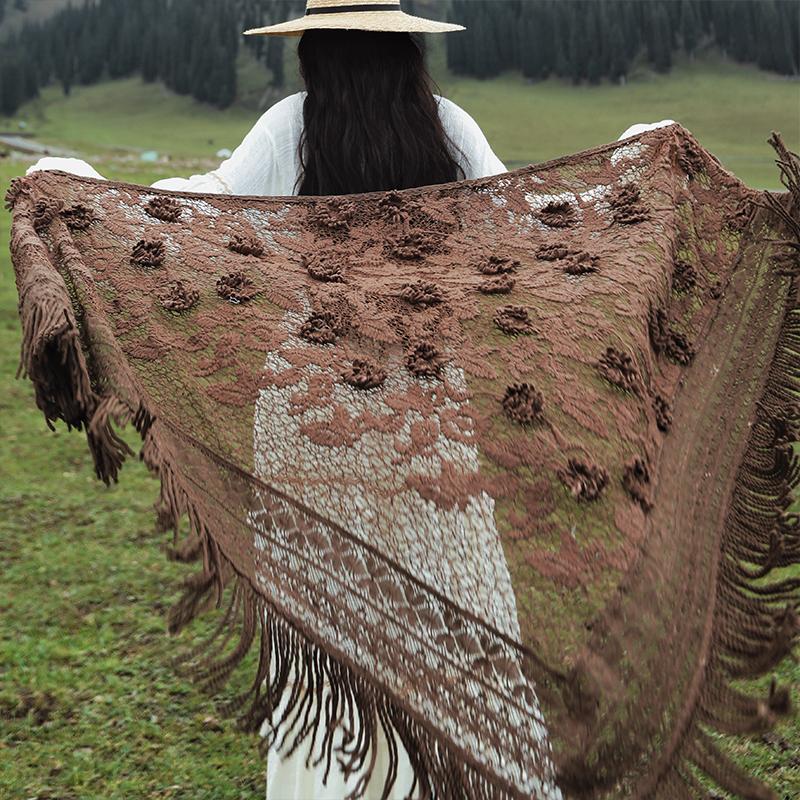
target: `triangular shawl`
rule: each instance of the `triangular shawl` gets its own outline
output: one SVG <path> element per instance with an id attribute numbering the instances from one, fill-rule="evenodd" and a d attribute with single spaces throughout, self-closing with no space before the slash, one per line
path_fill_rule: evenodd
<path id="1" fill-rule="evenodd" d="M 271 721 L 286 750 L 313 738 L 316 753 L 368 774 L 377 728 L 409 752 L 421 798 L 705 797 L 697 769 L 723 788 L 754 798 L 771 794 L 721 755 L 709 733 L 765 730 L 789 706 L 786 689 L 756 699 L 732 686 L 731 680 L 765 674 L 787 654 L 798 634 L 798 583 L 779 571 L 800 559 L 799 519 L 789 509 L 797 472 L 800 315 L 797 302 L 798 162 L 776 139 L 787 194 L 749 191 L 678 125 L 555 161 L 484 179 L 400 191 L 327 198 L 275 198 L 188 194 L 45 171 L 13 182 L 13 252 L 24 332 L 22 364 L 46 418 L 85 429 L 100 479 L 114 481 L 128 450 L 111 425 L 132 421 L 143 438 L 142 458 L 161 476 L 159 520 L 177 532 L 173 556 L 202 564 L 169 619 L 173 632 L 211 604 L 222 606 L 218 635 L 191 663 L 210 690 L 218 690 L 252 646 L 259 655 L 253 690 L 235 703 L 250 729 L 258 729 L 281 701 L 287 712 Z M 331 753 L 337 725 L 347 732 L 346 745 Z"/>

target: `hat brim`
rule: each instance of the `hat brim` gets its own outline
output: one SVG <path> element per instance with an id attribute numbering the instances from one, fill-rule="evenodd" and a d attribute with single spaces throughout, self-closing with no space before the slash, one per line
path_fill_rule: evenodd
<path id="1" fill-rule="evenodd" d="M 245 35 L 301 35 L 304 31 L 312 29 L 346 29 L 389 32 L 434 33 L 465 30 L 464 26 L 431 20 L 407 14 L 401 11 L 361 11 L 308 15 L 281 23 L 261 28 L 250 29 L 244 32 Z"/>

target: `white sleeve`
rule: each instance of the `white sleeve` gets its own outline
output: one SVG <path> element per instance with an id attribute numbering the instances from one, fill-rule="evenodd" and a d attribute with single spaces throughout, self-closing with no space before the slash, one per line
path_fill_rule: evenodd
<path id="1" fill-rule="evenodd" d="M 673 120 L 668 119 L 655 123 L 642 123 L 634 124 L 624 131 L 619 138 L 618 141 L 643 133 L 647 131 L 670 125 L 675 124 Z"/>
<path id="2" fill-rule="evenodd" d="M 502 161 L 497 157 L 477 122 L 464 110 L 447 98 L 439 97 L 440 116 L 446 131 L 453 142 L 463 154 L 463 159 L 459 158 L 466 179 L 471 179 L 495 175 L 508 171 Z"/>
<path id="3" fill-rule="evenodd" d="M 155 182 L 151 187 L 165 190 L 221 194 L 252 195 L 266 194 L 265 188 L 269 187 L 275 168 L 275 148 L 269 129 L 269 110 L 256 123 L 230 157 L 221 163 L 219 167 L 207 173 L 194 175 L 188 178 L 168 178 Z"/>
<path id="4" fill-rule="evenodd" d="M 292 165 L 287 163 L 278 169 L 276 154 L 277 149 L 271 131 L 284 132 L 298 108 L 302 109 L 302 99 L 299 95 L 289 97 L 275 104 L 262 115 L 230 157 L 208 173 L 193 175 L 189 178 L 173 177 L 159 180 L 152 184 L 153 188 L 175 191 L 245 195 L 268 195 L 281 193 L 287 181 L 287 170 L 291 170 Z M 85 161 L 72 158 L 49 158 L 43 158 L 28 170 L 28 174 L 34 171 L 51 169 L 60 170 L 87 177 L 104 178 Z M 285 142 L 282 150 L 288 150 Z"/>
<path id="5" fill-rule="evenodd" d="M 106 179 L 84 160 L 74 158 L 50 157 L 44 157 L 26 170 L 26 176 L 38 171 L 57 170 L 81 176 L 105 180 Z"/>
<path id="6" fill-rule="evenodd" d="M 259 194 L 264 185 L 264 173 L 269 170 L 273 149 L 270 143 L 268 131 L 257 124 L 250 132 L 233 154 L 216 169 L 204 174 L 199 174 L 186 178 L 177 177 L 162 179 L 152 184 L 153 188 L 189 192 L 237 194 Z M 57 170 L 81 176 L 102 179 L 106 179 L 84 160 L 75 158 L 43 157 L 25 172 L 29 175 L 35 171 Z"/>

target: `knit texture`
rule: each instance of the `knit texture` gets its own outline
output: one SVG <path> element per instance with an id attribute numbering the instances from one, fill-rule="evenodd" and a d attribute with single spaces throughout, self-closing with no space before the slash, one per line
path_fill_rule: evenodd
<path id="1" fill-rule="evenodd" d="M 12 248 L 24 335 L 22 365 L 46 419 L 84 430 L 101 480 L 114 481 L 129 450 L 114 429 L 131 421 L 143 438 L 142 458 L 161 478 L 158 521 L 174 531 L 173 558 L 199 562 L 168 622 L 174 632 L 210 606 L 221 606 L 217 636 L 185 655 L 186 667 L 215 693 L 254 648 L 253 689 L 229 703 L 252 731 L 269 721 L 273 744 L 287 752 L 311 739 L 321 770 L 333 757 L 368 781 L 377 726 L 409 753 L 420 798 L 702 797 L 698 769 L 722 788 L 745 797 L 771 798 L 769 790 L 724 759 L 707 733 L 763 731 L 790 708 L 788 691 L 775 685 L 767 697 L 751 697 L 730 682 L 766 673 L 788 654 L 797 638 L 800 582 L 780 573 L 800 559 L 800 524 L 789 508 L 800 470 L 794 447 L 800 423 L 800 312 L 797 301 L 800 190 L 798 161 L 774 138 L 787 193 L 749 191 L 678 125 L 555 161 L 487 178 L 395 192 L 324 198 L 269 198 L 187 194 L 44 171 L 14 182 Z M 344 745 L 332 747 L 336 727 L 345 730 Z M 272 709 L 289 696 L 280 719 Z"/>

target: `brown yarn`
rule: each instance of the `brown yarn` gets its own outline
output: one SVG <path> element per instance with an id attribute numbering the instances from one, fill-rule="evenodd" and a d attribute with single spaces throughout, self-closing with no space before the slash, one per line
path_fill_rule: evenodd
<path id="1" fill-rule="evenodd" d="M 652 507 L 652 503 L 650 499 L 650 489 L 651 477 L 650 468 L 645 458 L 637 457 L 626 466 L 623 475 L 623 486 L 633 499 L 646 511 L 650 511 Z"/>
<path id="2" fill-rule="evenodd" d="M 253 299 L 258 292 L 251 279 L 241 272 L 236 271 L 222 276 L 216 282 L 216 288 L 218 295 L 233 304 L 238 304 L 247 302 Z"/>
<path id="3" fill-rule="evenodd" d="M 524 425 L 530 425 L 543 421 L 544 402 L 542 394 L 531 385 L 527 383 L 515 384 L 508 387 L 502 401 L 503 410 L 510 419 Z"/>
<path id="4" fill-rule="evenodd" d="M 299 335 L 308 341 L 317 344 L 331 344 L 336 341 L 339 334 L 340 322 L 334 314 L 330 312 L 312 314 L 301 326 L 299 330 Z"/>
<path id="5" fill-rule="evenodd" d="M 484 281 L 479 284 L 479 291 L 484 294 L 507 294 L 511 292 L 515 285 L 515 280 L 511 277 L 507 275 L 501 275 L 495 278 L 491 278 Z"/>
<path id="6" fill-rule="evenodd" d="M 641 201 L 641 188 L 634 184 L 627 183 L 616 189 L 612 195 L 609 202 L 614 222 L 623 225 L 631 225 L 640 223 L 649 219 L 649 213 Z"/>
<path id="7" fill-rule="evenodd" d="M 608 483 L 609 477 L 606 470 L 595 464 L 589 464 L 574 458 L 570 458 L 565 469 L 559 470 L 558 476 L 576 499 L 586 501 L 593 501 L 598 499 Z"/>
<path id="8" fill-rule="evenodd" d="M 371 362 L 361 359 L 356 359 L 343 374 L 344 381 L 359 390 L 367 390 L 377 388 L 385 382 L 387 375 L 385 371 Z"/>
<path id="9" fill-rule="evenodd" d="M 86 231 L 95 220 L 93 212 L 85 205 L 79 203 L 66 208 L 61 211 L 61 217 L 72 231 L 79 232 Z"/>
<path id="10" fill-rule="evenodd" d="M 340 258 L 324 253 L 320 253 L 309 256 L 304 254 L 301 259 L 301 266 L 306 269 L 311 277 L 322 282 L 343 282 L 345 272 L 344 265 Z"/>
<path id="11" fill-rule="evenodd" d="M 414 207 L 409 207 L 401 193 L 392 191 L 385 194 L 378 204 L 378 209 L 383 219 L 393 225 L 407 225 L 410 220 L 410 214 Z"/>
<path id="12" fill-rule="evenodd" d="M 170 283 L 160 294 L 161 302 L 164 308 L 170 311 L 178 313 L 184 312 L 189 310 L 198 304 L 200 297 L 199 291 L 182 280 L 177 280 Z"/>
<path id="13" fill-rule="evenodd" d="M 575 222 L 575 211 L 572 205 L 566 201 L 549 202 L 539 211 L 538 215 L 541 222 L 545 225 L 552 228 L 566 228 L 572 226 Z"/>
<path id="14" fill-rule="evenodd" d="M 681 168 L 690 178 L 693 178 L 705 170 L 705 160 L 701 149 L 695 144 L 691 142 L 687 142 L 679 151 L 678 162 Z"/>
<path id="15" fill-rule="evenodd" d="M 405 363 L 409 371 L 419 378 L 433 378 L 438 377 L 444 362 L 442 354 L 435 345 L 429 342 L 420 342 L 413 347 L 407 355 Z"/>
<path id="16" fill-rule="evenodd" d="M 147 239 L 142 239 L 137 242 L 132 251 L 130 260 L 132 265 L 142 268 L 149 269 L 154 269 L 163 265 L 166 257 L 166 249 L 163 240 Z"/>
<path id="17" fill-rule="evenodd" d="M 641 394 L 641 386 L 638 372 L 631 356 L 613 347 L 608 347 L 599 360 L 597 366 L 598 372 L 608 381 L 621 389 L 638 395 Z"/>
<path id="18" fill-rule="evenodd" d="M 400 295 L 406 302 L 415 307 L 427 307 L 437 305 L 443 302 L 444 298 L 442 291 L 436 284 L 422 281 L 419 281 L 413 284 L 406 284 L 401 290 Z"/>
<path id="19" fill-rule="evenodd" d="M 264 246 L 257 238 L 253 236 L 236 233 L 231 238 L 227 245 L 229 250 L 244 255 L 259 257 L 263 256 L 264 252 Z"/>
<path id="20" fill-rule="evenodd" d="M 478 269 L 483 275 L 500 276 L 515 272 L 520 268 L 520 262 L 511 258 L 506 256 L 492 255 L 485 261 L 480 264 Z"/>
<path id="21" fill-rule="evenodd" d="M 656 394 L 653 399 L 653 407 L 655 412 L 657 425 L 662 432 L 668 432 L 671 428 L 673 419 L 671 405 L 668 400 L 659 394 Z"/>
<path id="22" fill-rule="evenodd" d="M 173 223 L 177 222 L 181 219 L 183 208 L 178 201 L 170 197 L 161 195 L 157 195 L 149 200 L 145 207 L 145 211 L 154 218 L 166 222 Z"/>
<path id="23" fill-rule="evenodd" d="M 599 257 L 584 251 L 582 252 L 570 255 L 562 262 L 562 268 L 565 273 L 576 276 L 594 273 L 599 270 Z"/>
<path id="24" fill-rule="evenodd" d="M 684 260 L 676 260 L 673 276 L 673 288 L 676 292 L 683 293 L 687 293 L 694 289 L 697 283 L 697 273 L 694 267 Z"/>
<path id="25" fill-rule="evenodd" d="M 317 204 L 314 208 L 309 210 L 308 219 L 309 225 L 319 228 L 323 232 L 329 235 L 336 236 L 346 235 L 350 228 L 350 222 L 355 212 L 355 207 L 351 202 L 335 200 Z"/>
<path id="26" fill-rule="evenodd" d="M 684 365 L 690 364 L 695 355 L 695 351 L 694 347 L 689 341 L 686 335 L 671 328 L 664 344 L 664 351 L 668 358 L 679 364 Z"/>
<path id="27" fill-rule="evenodd" d="M 541 260 L 550 261 L 555 261 L 567 258 L 575 253 L 568 245 L 561 243 L 553 243 L 540 246 L 536 253 L 536 257 Z"/>
<path id="28" fill-rule="evenodd" d="M 753 214 L 754 206 L 750 198 L 745 198 L 738 206 L 730 217 L 726 221 L 727 226 L 736 232 L 742 232 L 748 225 Z"/>
<path id="29" fill-rule="evenodd" d="M 386 249 L 388 254 L 398 259 L 411 261 L 422 260 L 427 256 L 440 250 L 442 246 L 441 239 L 436 235 L 429 232 L 412 232 L 389 238 Z"/>
<path id="30" fill-rule="evenodd" d="M 36 230 L 40 230 L 47 227 L 58 215 L 61 211 L 63 207 L 63 202 L 50 198 L 44 198 L 35 204 L 33 216 L 33 225 Z"/>
<path id="31" fill-rule="evenodd" d="M 519 306 L 503 306 L 494 314 L 494 321 L 497 327 L 504 333 L 511 335 L 520 335 L 533 333 L 534 327 L 529 312 L 526 308 Z"/>
<path id="32" fill-rule="evenodd" d="M 669 322 L 666 312 L 662 309 L 657 309 L 650 313 L 648 326 L 651 344 L 655 352 L 659 354 L 663 353 L 668 358 L 674 362 L 685 366 L 691 363 L 695 355 L 695 349 L 689 340 L 686 334 L 675 329 Z"/>

